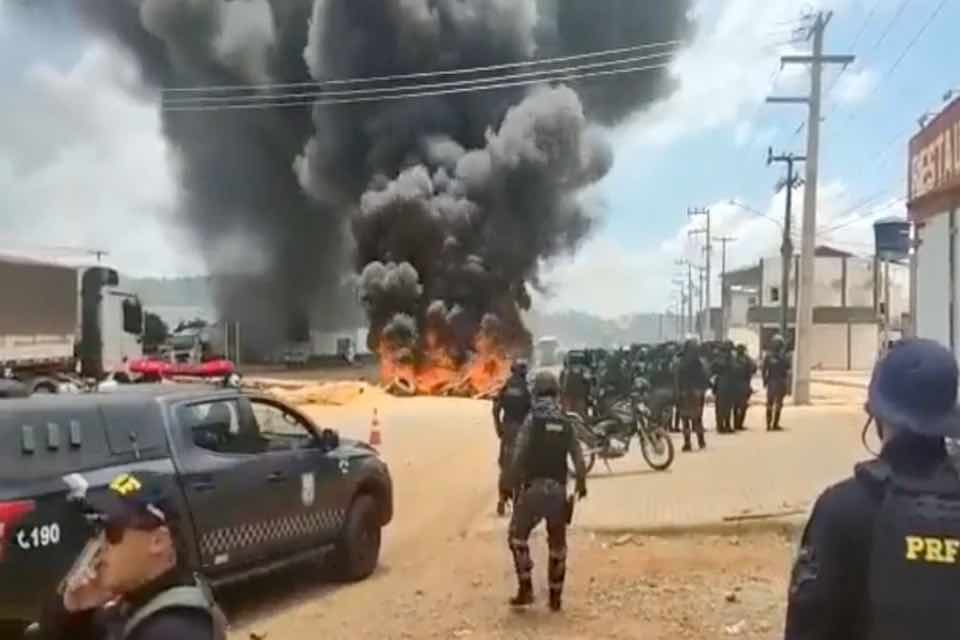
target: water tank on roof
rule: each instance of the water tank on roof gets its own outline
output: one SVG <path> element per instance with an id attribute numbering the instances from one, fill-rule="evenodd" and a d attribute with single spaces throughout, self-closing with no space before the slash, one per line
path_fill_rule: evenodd
<path id="1" fill-rule="evenodd" d="M 881 258 L 889 260 L 903 260 L 909 255 L 910 247 L 910 222 L 897 218 L 891 218 L 877 221 L 874 224 L 876 254 Z"/>

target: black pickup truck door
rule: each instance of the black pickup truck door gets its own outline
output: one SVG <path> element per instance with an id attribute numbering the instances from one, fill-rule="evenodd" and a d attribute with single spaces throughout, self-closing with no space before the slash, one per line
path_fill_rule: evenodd
<path id="1" fill-rule="evenodd" d="M 282 456 L 269 453 L 245 398 L 208 400 L 182 405 L 175 410 L 179 440 L 178 465 L 195 527 L 201 566 L 212 575 L 252 565 L 273 555 L 277 528 L 286 514 L 286 500 L 277 498 L 290 492 L 293 480 Z"/>
<path id="2" fill-rule="evenodd" d="M 345 518 L 347 483 L 343 478 L 346 469 L 333 452 L 324 451 L 317 441 L 314 427 L 308 419 L 289 407 L 266 399 L 254 398 L 251 403 L 262 437 L 269 442 L 270 451 L 284 459 L 284 466 L 292 480 L 283 497 L 284 522 L 282 535 L 283 551 L 296 551 L 314 548 L 334 539 L 340 531 Z"/>

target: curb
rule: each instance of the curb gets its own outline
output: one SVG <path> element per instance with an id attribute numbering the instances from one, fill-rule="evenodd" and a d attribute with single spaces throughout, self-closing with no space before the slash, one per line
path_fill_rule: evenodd
<path id="1" fill-rule="evenodd" d="M 572 528 L 577 531 L 607 536 L 636 535 L 667 537 L 674 537 L 686 535 L 725 535 L 771 533 L 779 532 L 791 536 L 798 533 L 805 526 L 806 515 L 791 515 L 787 516 L 735 522 L 707 521 L 685 524 L 671 524 L 628 526 L 579 526 L 574 524 Z"/>

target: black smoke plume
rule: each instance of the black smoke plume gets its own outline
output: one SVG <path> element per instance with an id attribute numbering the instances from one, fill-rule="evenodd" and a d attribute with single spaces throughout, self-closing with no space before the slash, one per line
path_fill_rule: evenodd
<path id="1" fill-rule="evenodd" d="M 530 305 L 528 286 L 537 286 L 540 261 L 578 248 L 596 223 L 578 200 L 578 191 L 604 177 L 613 159 L 598 125 L 614 125 L 673 89 L 666 71 L 661 69 L 552 86 L 521 87 L 402 100 L 293 108 L 164 112 L 164 131 L 178 155 L 181 212 L 214 272 L 229 272 L 246 265 L 255 275 L 225 280 L 220 301 L 222 314 L 248 324 L 247 335 L 266 347 L 284 339 L 291 321 L 309 317 L 332 326 L 351 322 L 352 294 L 343 285 L 347 273 L 358 273 L 360 294 L 371 325 L 370 348 L 377 348 L 383 339 L 415 361 L 427 331 L 445 338 L 457 360 L 468 356 L 477 333 L 492 335 L 505 346 L 522 348 L 530 342 L 519 313 Z M 287 83 L 402 74 L 491 65 L 681 39 L 690 35 L 689 0 L 82 0 L 75 0 L 76 9 L 88 25 L 126 47 L 139 60 L 145 82 L 155 88 Z M 387 81 L 374 86 L 396 86 L 410 81 Z"/>

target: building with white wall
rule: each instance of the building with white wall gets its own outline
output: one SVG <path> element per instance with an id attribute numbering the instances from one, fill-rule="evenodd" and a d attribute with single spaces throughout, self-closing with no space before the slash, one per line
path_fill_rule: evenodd
<path id="1" fill-rule="evenodd" d="M 960 97 L 947 107 L 911 140 L 909 150 L 908 211 L 910 219 L 915 225 L 917 245 L 915 252 L 916 268 L 916 330 L 918 336 L 937 340 L 960 356 L 960 314 L 957 309 L 958 287 L 957 263 L 960 258 L 957 245 L 958 211 L 960 204 Z"/>
<path id="2" fill-rule="evenodd" d="M 813 367 L 821 369 L 844 370 L 869 370 L 875 362 L 882 338 L 881 321 L 885 311 L 883 274 L 875 259 L 861 257 L 822 246 L 816 249 L 815 267 L 813 347 Z M 756 354 L 766 348 L 771 337 L 781 332 L 782 276 L 782 257 L 764 258 L 755 266 L 730 272 L 723 278 L 723 310 L 728 339 L 746 344 L 751 353 Z M 890 264 L 890 315 L 892 328 L 898 334 L 909 321 L 909 269 L 904 265 Z M 795 326 L 799 256 L 794 256 L 790 275 L 787 320 L 787 341 L 792 344 Z"/>

